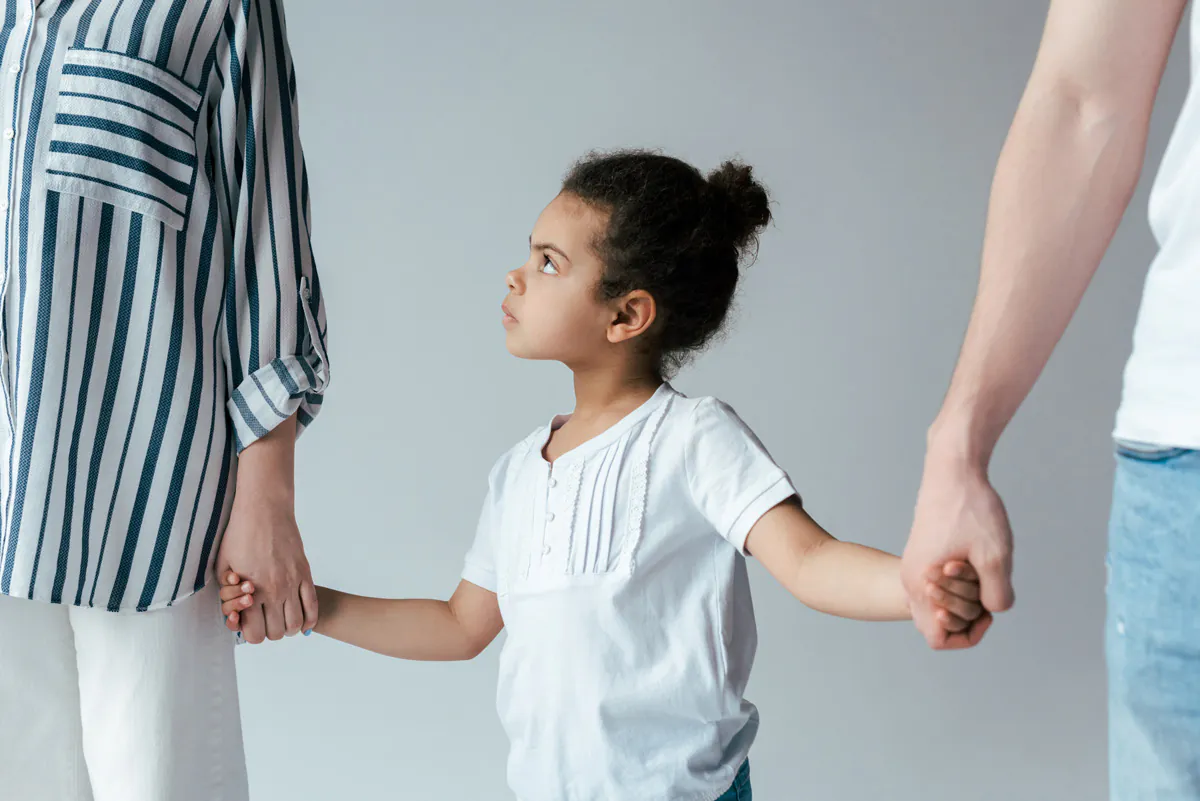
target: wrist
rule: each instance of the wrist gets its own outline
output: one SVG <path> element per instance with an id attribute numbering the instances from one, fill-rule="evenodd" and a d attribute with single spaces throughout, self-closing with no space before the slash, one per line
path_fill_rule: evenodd
<path id="1" fill-rule="evenodd" d="M 991 434 L 988 427 L 978 420 L 964 414 L 941 414 L 926 432 L 926 467 L 946 466 L 954 469 L 986 474 L 995 446 L 997 437 Z"/>
<path id="2" fill-rule="evenodd" d="M 294 483 L 290 478 L 279 475 L 263 474 L 255 475 L 253 471 L 246 471 L 239 467 L 236 485 L 235 503 L 250 503 L 294 509 L 295 501 Z"/>
<path id="3" fill-rule="evenodd" d="M 894 594 L 892 603 L 894 612 L 889 619 L 900 621 L 913 619 L 913 601 L 903 580 L 900 562 L 897 558 L 894 578 L 892 585 Z"/>
<path id="4" fill-rule="evenodd" d="M 285 422 L 249 446 L 239 454 L 236 485 L 236 497 L 270 503 L 294 506 L 295 491 L 294 482 L 294 458 L 295 424 L 294 418 Z"/>
<path id="5" fill-rule="evenodd" d="M 338 593 L 320 585 L 315 585 L 319 612 L 317 622 L 313 631 L 320 634 L 327 635 L 329 626 L 335 623 L 338 611 L 339 601 Z"/>

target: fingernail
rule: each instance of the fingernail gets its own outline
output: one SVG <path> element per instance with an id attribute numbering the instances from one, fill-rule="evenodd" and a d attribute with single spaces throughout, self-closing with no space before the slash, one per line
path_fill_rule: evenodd
<path id="1" fill-rule="evenodd" d="M 241 588 L 243 592 L 250 593 L 252 590 L 251 584 L 248 582 L 242 584 Z"/>
<path id="2" fill-rule="evenodd" d="M 312 628 L 303 632 L 304 636 L 309 637 L 307 636 L 311 636 L 312 632 Z"/>

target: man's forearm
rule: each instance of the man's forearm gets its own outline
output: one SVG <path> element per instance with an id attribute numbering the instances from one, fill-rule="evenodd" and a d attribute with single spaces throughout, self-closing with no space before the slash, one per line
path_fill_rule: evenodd
<path id="1" fill-rule="evenodd" d="M 1026 93 L 998 164 L 992 191 L 978 296 L 955 375 L 942 409 L 930 432 L 930 451 L 986 466 L 998 438 L 1038 378 L 1074 313 L 1126 209 L 1141 169 L 1146 135 L 1144 122 L 1130 117 L 1100 112 L 1062 90 Z"/>

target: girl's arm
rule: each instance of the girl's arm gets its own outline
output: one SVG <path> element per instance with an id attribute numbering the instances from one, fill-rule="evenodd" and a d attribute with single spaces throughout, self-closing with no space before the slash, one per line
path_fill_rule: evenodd
<path id="1" fill-rule="evenodd" d="M 846 618 L 875 621 L 907 620 L 911 618 L 907 597 L 900 579 L 900 558 L 869 547 L 836 540 L 807 514 L 795 497 L 769 510 L 752 528 L 747 538 L 746 549 L 765 566 L 770 573 L 801 602 L 818 611 Z M 948 578 L 937 581 L 942 587 L 949 586 L 968 597 L 948 594 L 943 602 L 945 608 L 970 620 L 979 615 L 977 596 L 968 586 L 971 582 L 957 582 Z"/>
<path id="2" fill-rule="evenodd" d="M 322 587 L 317 587 L 320 615 L 315 632 L 386 656 L 419 661 L 456 661 L 474 659 L 498 636 L 504 626 L 495 594 L 463 579 L 449 601 L 418 599 L 385 599 L 359 596 Z"/>
<path id="3" fill-rule="evenodd" d="M 324 635 L 383 655 L 418 661 L 458 661 L 472 659 L 479 654 L 498 636 L 504 625 L 494 593 L 463 580 L 449 601 L 417 599 L 385 599 L 359 596 L 317 586 L 318 601 L 321 612 L 315 631 Z M 240 628 L 240 612 L 253 605 L 256 587 L 230 572 L 225 578 L 220 592 L 228 628 L 235 631 Z"/>

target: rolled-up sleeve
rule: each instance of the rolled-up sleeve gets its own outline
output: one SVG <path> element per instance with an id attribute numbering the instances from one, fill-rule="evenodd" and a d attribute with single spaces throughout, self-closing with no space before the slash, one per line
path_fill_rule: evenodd
<path id="1" fill-rule="evenodd" d="M 224 67 L 226 79 L 212 129 L 217 190 L 231 248 L 227 270 L 222 342 L 230 391 L 227 406 L 236 431 L 239 452 L 294 415 L 299 433 L 317 416 L 330 378 L 326 343 L 326 315 L 311 244 L 308 181 L 300 140 L 293 65 L 287 42 L 282 0 L 250 0 L 232 5 L 226 28 L 228 62 Z"/>

